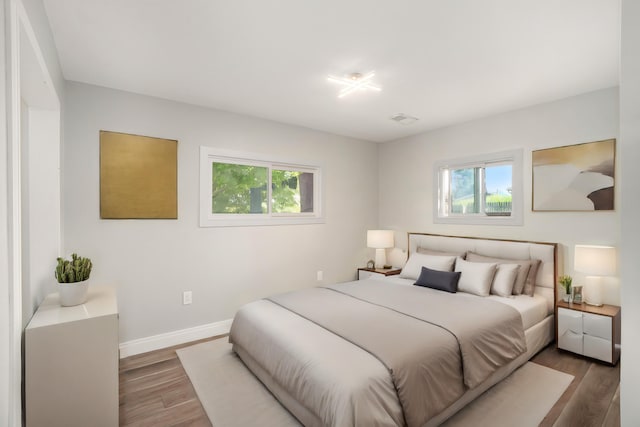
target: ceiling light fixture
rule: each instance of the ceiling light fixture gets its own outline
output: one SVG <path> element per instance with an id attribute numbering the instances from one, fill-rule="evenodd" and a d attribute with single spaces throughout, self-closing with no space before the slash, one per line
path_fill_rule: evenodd
<path id="1" fill-rule="evenodd" d="M 357 73 L 353 73 L 346 77 L 337 77 L 330 75 L 328 76 L 328 80 L 335 83 L 341 84 L 345 86 L 339 93 L 338 97 L 341 98 L 358 90 L 368 90 L 381 91 L 380 87 L 373 84 L 371 80 L 375 75 L 374 70 L 364 75 Z"/>

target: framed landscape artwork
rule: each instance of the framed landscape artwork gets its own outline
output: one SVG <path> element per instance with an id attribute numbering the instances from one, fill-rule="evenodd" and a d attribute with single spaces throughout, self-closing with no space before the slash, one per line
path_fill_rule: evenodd
<path id="1" fill-rule="evenodd" d="M 615 139 L 605 140 L 561 147 L 533 151 L 532 156 L 533 185 L 532 198 L 532 211 L 601 211 L 614 210 L 615 176 Z"/>

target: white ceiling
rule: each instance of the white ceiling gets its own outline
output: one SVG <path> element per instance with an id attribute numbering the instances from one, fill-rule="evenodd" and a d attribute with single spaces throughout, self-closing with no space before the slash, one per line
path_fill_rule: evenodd
<path id="1" fill-rule="evenodd" d="M 617 85 L 618 75 L 620 21 L 618 0 L 314 0 L 44 0 L 66 79 L 250 115 L 354 137 L 381 142 L 485 116 Z M 327 74 L 339 75 L 376 70 L 375 83 L 383 88 L 381 92 L 361 92 L 340 99 L 336 97 L 341 86 L 327 82 Z M 399 112 L 420 118 L 415 124 L 405 126 L 388 119 Z"/>

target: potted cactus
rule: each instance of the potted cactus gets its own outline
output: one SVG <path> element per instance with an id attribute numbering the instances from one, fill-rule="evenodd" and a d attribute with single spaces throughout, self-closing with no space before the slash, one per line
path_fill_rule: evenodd
<path id="1" fill-rule="evenodd" d="M 88 282 L 93 264 L 89 258 L 81 257 L 74 253 L 70 261 L 60 257 L 57 258 L 57 265 L 55 269 L 54 275 L 58 282 L 59 288 L 60 301 L 62 306 L 72 306 L 82 304 L 86 301 L 88 288 Z"/>
<path id="2" fill-rule="evenodd" d="M 566 302 L 571 302 L 571 293 L 572 281 L 572 277 L 567 275 L 562 275 L 564 276 L 560 276 L 558 280 L 560 284 L 563 288 L 565 292 L 565 296 L 563 297 L 563 301 Z"/>

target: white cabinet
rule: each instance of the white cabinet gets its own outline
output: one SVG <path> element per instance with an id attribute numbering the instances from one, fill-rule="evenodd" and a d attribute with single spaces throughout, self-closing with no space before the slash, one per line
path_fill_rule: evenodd
<path id="1" fill-rule="evenodd" d="M 60 307 L 58 293 L 49 295 L 39 307 L 25 330 L 25 399 L 27 427 L 87 427 L 115 427 L 119 424 L 118 331 L 118 314 L 115 290 L 107 287 L 90 286 L 87 300 L 84 304 L 72 307 Z"/>
<path id="2" fill-rule="evenodd" d="M 593 307 L 586 305 L 576 305 L 558 302 L 557 317 L 557 344 L 558 348 L 614 364 L 618 361 L 620 353 L 620 307 L 614 306 Z"/>
<path id="3" fill-rule="evenodd" d="M 358 280 L 362 280 L 372 278 L 383 278 L 387 276 L 396 275 L 400 273 L 401 269 L 394 268 L 390 269 L 378 269 L 358 268 Z"/>
<path id="4" fill-rule="evenodd" d="M 583 352 L 583 348 L 582 313 L 576 311 L 559 308 L 558 311 L 558 347 L 575 353 L 582 354 Z"/>
<path id="5" fill-rule="evenodd" d="M 583 330 L 586 335 L 594 336 L 599 337 L 611 341 L 612 337 L 612 321 L 611 317 L 598 315 L 587 313 L 583 313 Z"/>
<path id="6" fill-rule="evenodd" d="M 362 280 L 372 278 L 372 277 L 383 278 L 384 276 L 382 274 L 367 270 L 363 270 L 359 269 L 358 272 L 358 280 Z"/>
<path id="7" fill-rule="evenodd" d="M 608 340 L 597 337 L 586 335 L 584 335 L 583 350 L 583 355 L 608 362 L 612 364 L 612 342 Z"/>

